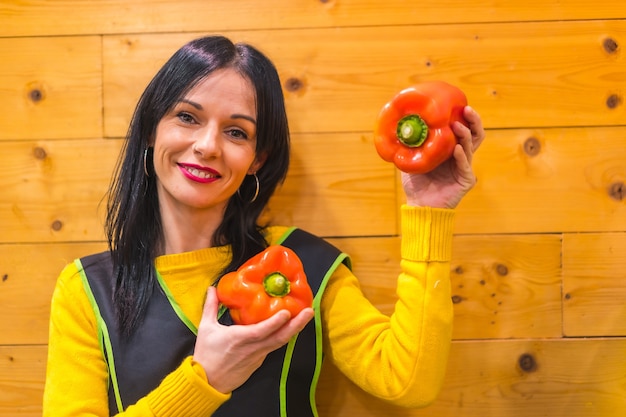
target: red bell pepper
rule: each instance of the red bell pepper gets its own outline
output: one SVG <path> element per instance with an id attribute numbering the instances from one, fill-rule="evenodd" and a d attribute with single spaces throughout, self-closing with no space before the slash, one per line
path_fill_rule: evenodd
<path id="1" fill-rule="evenodd" d="M 280 245 L 272 245 L 267 248 L 244 263 L 238 270 L 225 274 L 219 281 L 217 285 L 217 297 L 222 304 L 229 309 L 234 323 L 239 324 L 253 324 L 268 318 L 277 312 L 284 309 L 289 311 L 293 317 L 305 308 L 313 305 L 313 294 L 306 277 L 301 260 L 291 249 Z"/>
<path id="2" fill-rule="evenodd" d="M 467 102 L 465 94 L 458 88 L 442 81 L 430 81 L 416 84 L 401 91 L 380 110 L 375 130 L 374 141 L 377 152 L 383 160 L 394 163 L 398 169 L 406 173 L 421 174 L 429 172 L 451 157 L 457 141 L 451 127 L 453 122 L 458 121 L 468 126 L 462 114 Z"/>

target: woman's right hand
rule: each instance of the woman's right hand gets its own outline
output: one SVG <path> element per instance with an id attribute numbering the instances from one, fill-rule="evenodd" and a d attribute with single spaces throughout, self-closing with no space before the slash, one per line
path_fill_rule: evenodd
<path id="1" fill-rule="evenodd" d="M 314 313 L 312 308 L 306 308 L 292 319 L 288 311 L 282 310 L 266 320 L 256 324 L 224 326 L 217 321 L 218 303 L 215 287 L 209 286 L 203 313 L 198 330 L 198 334 L 194 350 L 193 359 L 204 368 L 209 384 L 218 391 L 224 393 L 229 393 L 244 383 L 255 370 L 259 368 L 268 354 L 286 344 L 290 338 L 302 330 L 313 317 Z"/>
<path id="2" fill-rule="evenodd" d="M 430 172 L 423 174 L 412 174 L 402 173 L 402 183 L 407 199 L 407 204 L 414 206 L 426 206 L 438 208 L 455 208 L 466 194 L 473 188 L 477 181 L 472 168 L 472 160 L 474 154 L 485 138 L 485 132 L 480 115 L 471 107 L 465 106 L 463 114 L 468 125 L 467 127 L 458 121 L 453 123 L 452 127 L 458 142 L 454 150 L 453 156 Z"/>

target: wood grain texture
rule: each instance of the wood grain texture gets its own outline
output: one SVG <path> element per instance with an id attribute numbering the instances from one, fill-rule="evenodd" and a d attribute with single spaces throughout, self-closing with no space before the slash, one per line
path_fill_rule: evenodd
<path id="1" fill-rule="evenodd" d="M 473 159 L 478 184 L 459 205 L 456 229 L 458 233 L 502 233 L 605 232 L 626 230 L 626 200 L 624 196 L 624 184 L 626 180 L 626 127 L 601 128 L 494 130 L 488 132 L 486 140 Z"/>
<path id="2" fill-rule="evenodd" d="M 267 53 L 275 63 L 283 80 L 290 125 L 293 132 L 371 132 L 379 109 L 398 91 L 415 82 L 432 79 L 443 79 L 464 89 L 471 105 L 482 114 L 486 128 L 499 128 L 562 126 L 623 125 L 626 115 L 623 87 L 625 79 L 623 54 L 606 52 L 603 45 L 606 39 L 620 40 L 626 36 L 626 20 L 587 22 L 554 22 L 381 27 L 375 29 L 354 27 L 270 31 L 228 32 L 232 40 L 250 42 Z M 108 36 L 104 38 L 104 94 L 105 136 L 120 136 L 125 133 L 135 102 L 157 68 L 186 41 L 198 37 L 199 33 L 168 35 Z"/>
<path id="3" fill-rule="evenodd" d="M 48 332 L 50 304 L 55 283 L 62 269 L 76 258 L 107 249 L 105 243 L 69 243 L 46 245 L 38 244 L 0 245 L 0 269 L 0 306 L 2 306 L 2 320 L 0 320 L 0 345 L 25 344 L 46 344 L 48 340 Z"/>
<path id="4" fill-rule="evenodd" d="M 564 332 L 565 336 L 619 336 L 626 335 L 626 260 L 626 233 L 617 232 L 616 233 L 564 234 L 563 249 L 563 310 Z"/>
<path id="5" fill-rule="evenodd" d="M 0 140 L 102 137 L 102 86 L 101 63 L 101 40 L 99 36 L 86 37 L 16 38 L 0 39 L 0 134 Z"/>
<path id="6" fill-rule="evenodd" d="M 371 397 L 346 380 L 335 368 L 326 364 L 321 376 L 318 392 L 320 416 L 335 417 L 372 417 L 376 416 L 399 417 L 437 416 L 442 417 L 467 417 L 504 416 L 527 417 L 547 416 L 554 417 L 620 417 L 626 413 L 626 388 L 623 381 L 626 370 L 623 353 L 626 348 L 626 339 L 608 339 L 586 340 L 582 339 L 554 340 L 502 340 L 453 342 L 446 378 L 441 395 L 431 406 L 418 410 L 405 409 L 391 406 Z"/>
<path id="7" fill-rule="evenodd" d="M 376 153 L 371 135 L 349 134 L 302 134 L 292 135 L 292 155 L 291 164 L 286 181 L 270 201 L 267 217 L 275 224 L 295 225 L 323 236 L 341 236 L 384 235 L 397 234 L 395 174 L 393 166 L 381 160 Z"/>
<path id="8" fill-rule="evenodd" d="M 16 416 L 41 417 L 42 413 L 42 402 L 44 386 L 47 349 L 46 345 L 32 346 L 10 346 L 0 345 L 0 416 L 12 417 Z"/>
<path id="9" fill-rule="evenodd" d="M 109 0 L 90 1 L 72 0 L 18 1 L 0 3 L 0 36 L 31 36 L 159 32 L 212 31 L 283 28 L 400 25 L 416 25 L 436 23 L 598 19 L 607 18 L 624 18 L 622 0 L 609 0 L 591 5 L 583 0 L 565 0 L 547 3 L 541 0 L 529 0 L 522 3 L 512 0 L 494 2 L 474 1 L 459 2 L 452 0 L 421 3 L 417 6 L 404 0 L 388 0 L 382 3 L 378 0 L 291 0 L 287 2 L 280 0 L 269 0 L 262 2 L 251 0 L 238 0 L 235 9 L 232 2 L 227 0 L 214 0 L 209 3 L 203 0 L 186 0 L 183 4 L 175 0 L 135 0 L 131 1 Z"/>
<path id="10" fill-rule="evenodd" d="M 453 338 L 458 339 L 488 338 L 493 339 L 562 337 L 561 300 L 561 268 L 560 261 L 561 235 L 482 235 L 478 236 L 457 236 L 454 240 L 451 283 L 455 314 Z"/>
<path id="11" fill-rule="evenodd" d="M 102 240 L 104 212 L 106 205 L 105 195 L 118 154 L 121 141 L 95 139 L 91 140 L 77 140 L 0 142 L 0 152 L 7 158 L 0 167 L 0 230 L 0 243 L 13 242 L 50 242 Z"/>

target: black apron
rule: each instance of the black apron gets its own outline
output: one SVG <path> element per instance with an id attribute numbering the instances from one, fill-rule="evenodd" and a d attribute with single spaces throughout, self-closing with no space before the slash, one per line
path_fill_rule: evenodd
<path id="1" fill-rule="evenodd" d="M 109 409 L 112 416 L 138 401 L 159 385 L 164 378 L 178 367 L 186 357 L 192 355 L 197 336 L 178 316 L 160 285 L 155 285 L 143 322 L 131 337 L 122 337 L 117 327 L 112 302 L 113 285 L 112 262 L 109 252 L 102 252 L 76 261 L 97 319 L 103 352 L 109 371 Z M 295 337 L 286 345 L 269 354 L 263 363 L 244 384 L 232 392 L 231 399 L 223 404 L 212 416 L 218 417 L 246 417 L 250 416 L 269 417 L 316 417 L 315 390 L 322 360 L 321 322 L 318 308 L 314 319 Z M 317 301 L 322 295 L 328 278 L 342 261 L 350 268 L 350 261 L 347 256 L 326 241 L 300 229 L 291 229 L 281 245 L 291 248 L 302 260 L 307 279 Z M 232 321 L 227 311 L 220 319 L 221 324 L 231 325 Z"/>

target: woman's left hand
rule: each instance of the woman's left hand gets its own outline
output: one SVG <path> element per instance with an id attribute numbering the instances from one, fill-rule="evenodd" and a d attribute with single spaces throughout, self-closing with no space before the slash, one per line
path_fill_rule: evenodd
<path id="1" fill-rule="evenodd" d="M 427 206 L 437 208 L 455 208 L 466 194 L 473 188 L 477 181 L 472 168 L 473 155 L 484 139 L 485 133 L 480 116 L 473 108 L 465 106 L 463 114 L 469 125 L 469 128 L 458 122 L 454 123 L 452 127 L 458 141 L 451 158 L 433 170 L 425 174 L 412 174 L 402 173 L 402 183 L 407 199 L 407 204 L 413 206 Z"/>
<path id="2" fill-rule="evenodd" d="M 247 325 L 238 325 L 226 326 L 218 322 L 217 315 L 219 305 L 215 287 L 209 286 L 203 313 L 199 326 L 193 355 L 193 359 L 203 367 L 209 384 L 219 392 L 228 393 L 245 383 L 255 370 L 260 367 L 268 354 L 284 345 L 296 334 L 301 331 L 314 316 L 313 308 L 306 308 L 293 318 L 288 310 L 281 310 L 269 318 L 258 323 Z"/>

